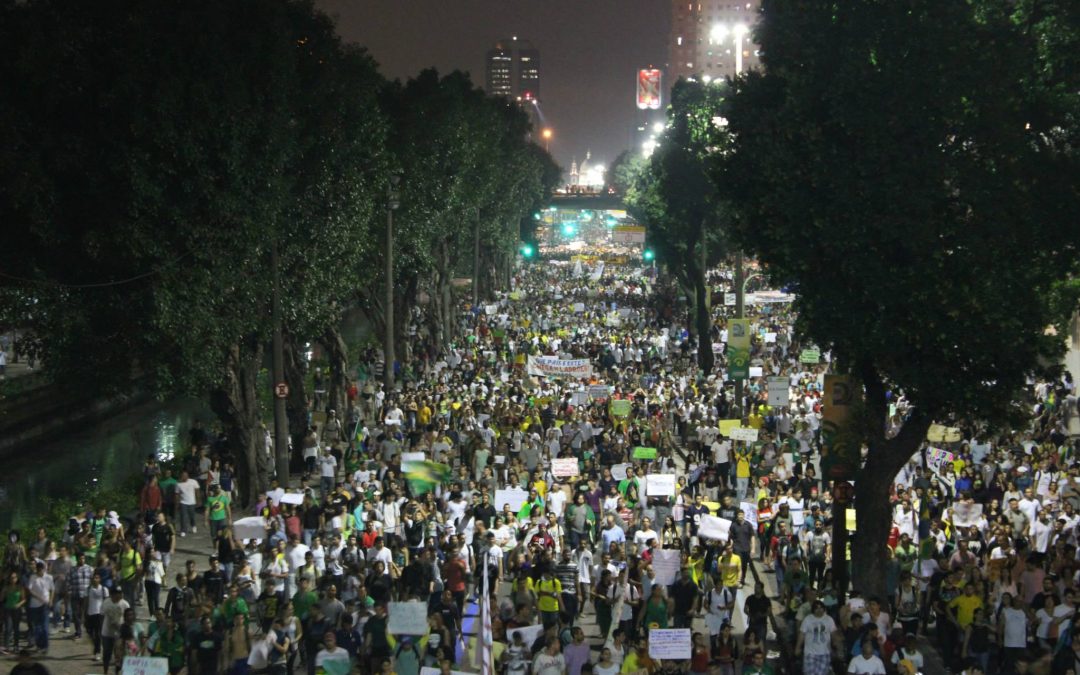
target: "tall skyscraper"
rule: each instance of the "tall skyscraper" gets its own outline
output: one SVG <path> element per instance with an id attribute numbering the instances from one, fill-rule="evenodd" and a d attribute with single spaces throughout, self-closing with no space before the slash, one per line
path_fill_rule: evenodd
<path id="1" fill-rule="evenodd" d="M 735 75 L 739 54 L 741 50 L 741 69 L 745 71 L 759 66 L 759 46 L 753 42 L 752 32 L 759 15 L 760 0 L 703 0 L 699 2 L 684 0 L 672 0 L 672 26 L 669 38 L 667 81 L 669 86 L 682 77 L 693 77 L 716 79 Z"/>
<path id="2" fill-rule="evenodd" d="M 486 82 L 488 93 L 523 101 L 539 99 L 540 87 L 540 52 L 528 41 L 514 37 L 497 42 L 493 49 L 488 51 L 486 60 L 487 74 Z"/>

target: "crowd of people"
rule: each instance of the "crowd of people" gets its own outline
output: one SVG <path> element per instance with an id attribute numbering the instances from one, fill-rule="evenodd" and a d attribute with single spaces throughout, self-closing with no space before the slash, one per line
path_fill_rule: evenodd
<path id="1" fill-rule="evenodd" d="M 495 669 L 508 675 L 564 675 L 673 672 L 753 675 L 778 672 L 921 673 L 933 652 L 952 669 L 969 673 L 1080 672 L 1080 648 L 1071 619 L 1080 596 L 1076 528 L 1080 515 L 1080 466 L 1075 439 L 1076 391 L 1070 376 L 1030 383 L 1030 427 L 1003 435 L 971 425 L 925 448 L 896 479 L 885 597 L 846 593 L 833 580 L 831 488 L 821 471 L 821 391 L 829 357 L 805 364 L 786 300 L 750 304 L 752 370 L 742 401 L 736 401 L 725 358 L 731 307 L 717 304 L 710 336 L 691 336 L 678 295 L 648 268 L 609 268 L 595 275 L 577 265 L 539 262 L 520 268 L 512 291 L 461 312 L 452 347 L 419 349 L 397 389 L 387 390 L 372 376 L 382 365 L 366 363 L 341 416 L 314 400 L 311 428 L 298 451 L 306 469 L 299 486 L 275 484 L 252 505 L 237 504 L 235 465 L 214 436 L 197 426 L 183 467 L 169 468 L 147 459 L 138 515 L 99 510 L 74 517 L 60 540 L 39 531 L 28 544 L 12 533 L 4 557 L 4 649 L 49 651 L 51 635 L 73 630 L 107 675 L 130 656 L 164 657 L 171 673 L 364 673 L 477 672 L 478 606 L 488 598 Z M 398 602 L 426 603 L 428 629 L 408 636 L 391 630 L 390 609 Z M 689 628 L 690 646 L 685 658 L 655 658 L 650 631 Z M 787 405 L 770 405 L 765 377 L 787 377 Z M 695 367 L 698 347 L 715 351 L 717 367 L 707 376 Z M 178 543 L 206 551 L 199 559 L 177 555 Z M 902 425 L 907 403 L 898 396 L 894 426 Z M 731 424 L 752 434 L 731 439 Z M 722 292 L 730 273 L 713 276 Z"/>

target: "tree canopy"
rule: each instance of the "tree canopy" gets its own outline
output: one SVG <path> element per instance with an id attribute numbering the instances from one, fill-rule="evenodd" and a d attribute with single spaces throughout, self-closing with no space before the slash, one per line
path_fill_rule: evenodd
<path id="1" fill-rule="evenodd" d="M 1042 364 L 1056 362 L 1064 346 L 1044 330 L 1064 319 L 1049 300 L 1057 283 L 1076 273 L 1080 230 L 1074 226 L 1078 210 L 1075 87 L 1060 84 L 1061 68 L 1044 49 L 1044 35 L 1052 33 L 1060 45 L 1076 41 L 1076 11 L 1054 3 L 827 2 L 786 3 L 766 0 L 758 30 L 764 70 L 739 77 L 723 107 L 733 139 L 732 153 L 718 158 L 712 178 L 735 210 L 731 236 L 758 257 L 777 281 L 796 289 L 799 331 L 832 351 L 841 370 L 852 373 L 865 386 L 865 437 L 871 453 L 855 484 L 861 517 L 855 568 L 864 591 L 878 589 L 887 528 L 874 516 L 887 501 L 888 483 L 922 441 L 931 419 L 1009 420 L 1025 377 Z M 897 438 L 885 439 L 887 389 L 902 390 L 916 408 Z M 1035 11 L 1055 13 L 1031 23 Z"/>

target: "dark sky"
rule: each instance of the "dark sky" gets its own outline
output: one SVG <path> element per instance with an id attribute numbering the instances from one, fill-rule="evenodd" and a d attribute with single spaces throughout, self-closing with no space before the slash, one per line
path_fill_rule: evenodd
<path id="1" fill-rule="evenodd" d="M 531 41 L 541 54 L 541 108 L 554 133 L 550 151 L 566 171 L 573 156 L 580 162 L 589 148 L 594 160 L 609 165 L 618 153 L 631 144 L 631 132 L 641 121 L 659 119 L 662 111 L 650 111 L 647 119 L 635 108 L 635 75 L 638 67 L 664 67 L 671 0 L 316 0 L 317 5 L 338 20 L 338 30 L 345 40 L 367 46 L 387 77 L 404 79 L 431 65 L 446 73 L 455 69 L 468 71 L 477 85 L 484 86 L 484 54 L 499 39 L 515 35 Z"/>

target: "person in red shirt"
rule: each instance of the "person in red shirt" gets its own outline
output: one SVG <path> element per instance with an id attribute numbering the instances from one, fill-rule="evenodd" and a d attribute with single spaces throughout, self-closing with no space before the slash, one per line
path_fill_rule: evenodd
<path id="1" fill-rule="evenodd" d="M 366 525 L 364 530 L 360 536 L 360 542 L 361 548 L 365 550 L 373 548 L 375 544 L 375 540 L 380 536 L 374 527 L 374 523 L 369 521 Z"/>
<path id="2" fill-rule="evenodd" d="M 467 579 L 467 568 L 465 562 L 458 556 L 459 550 L 454 547 L 442 569 L 442 574 L 445 588 L 451 592 L 460 611 L 463 611 L 466 594 Z"/>
<path id="3" fill-rule="evenodd" d="M 140 499 L 140 509 L 143 514 L 151 513 L 156 516 L 156 513 L 161 510 L 163 497 L 161 490 L 158 484 L 158 478 L 155 476 L 150 478 L 141 490 Z"/>

